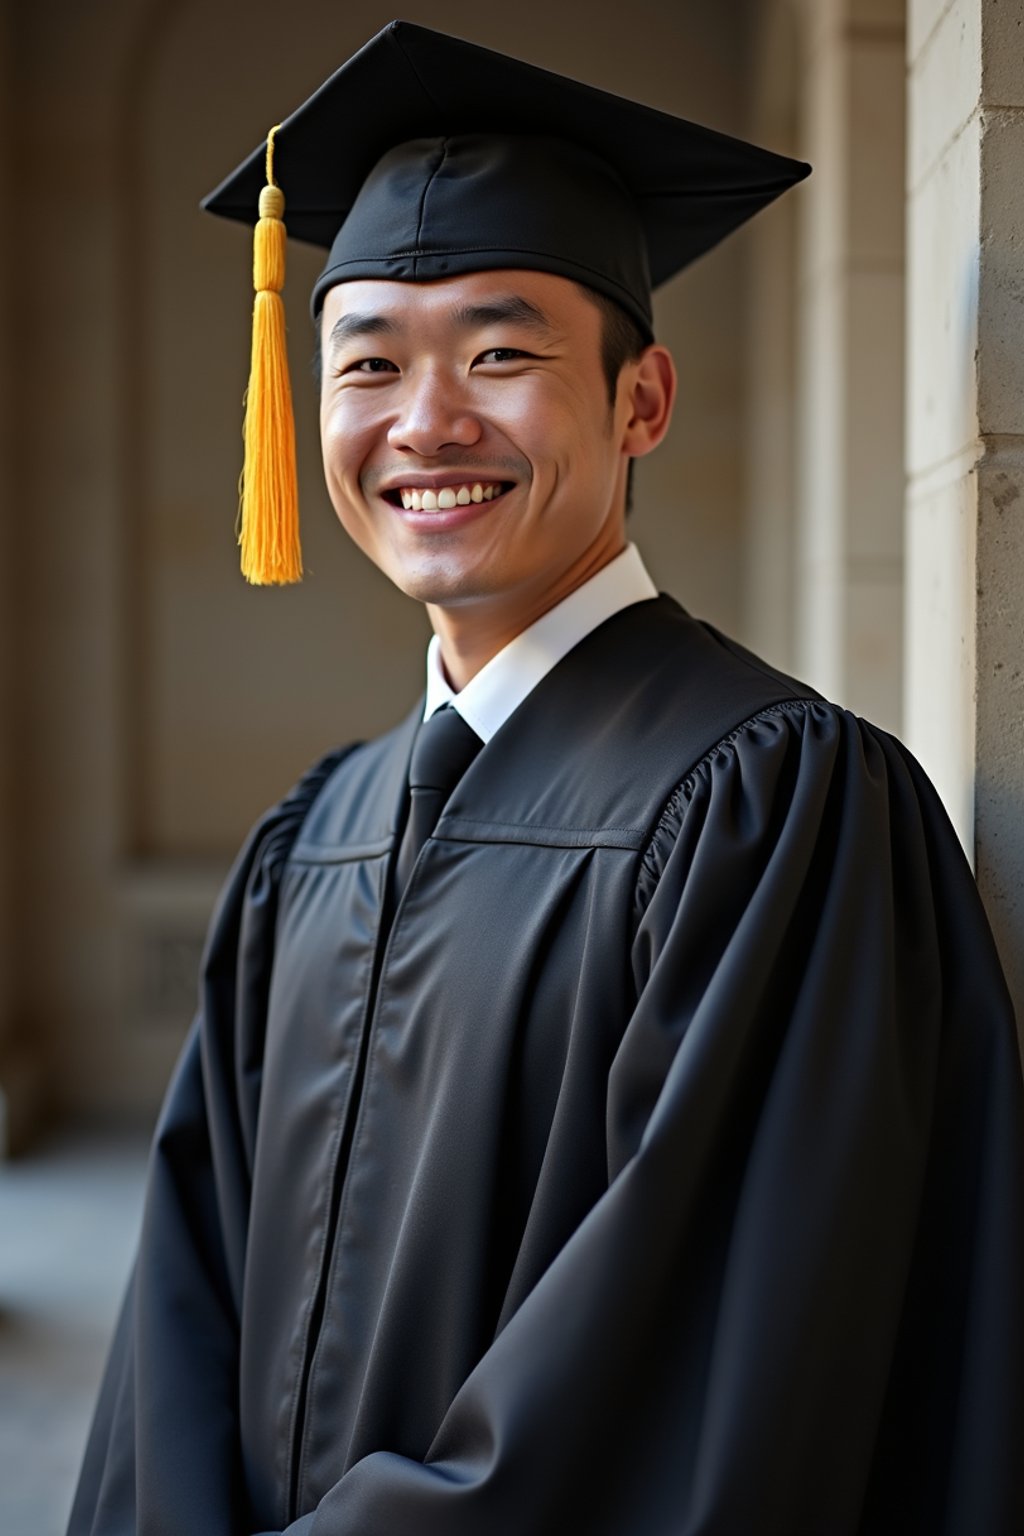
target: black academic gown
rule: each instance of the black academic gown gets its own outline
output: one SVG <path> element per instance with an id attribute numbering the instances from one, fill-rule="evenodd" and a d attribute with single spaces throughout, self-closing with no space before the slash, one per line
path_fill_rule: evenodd
<path id="1" fill-rule="evenodd" d="M 930 783 L 899 743 L 766 668 L 663 597 L 622 611 L 581 642 L 535 689 L 482 751 L 451 798 L 387 929 L 384 899 L 418 708 L 391 735 L 325 760 L 253 830 L 222 895 L 206 949 L 201 1008 L 167 1094 L 153 1148 L 141 1242 L 110 1355 L 70 1524 L 73 1536 L 613 1536 L 1013 1536 L 1024 1531 L 1024 1244 L 1021 1078 L 1010 1003 L 969 871 Z"/>

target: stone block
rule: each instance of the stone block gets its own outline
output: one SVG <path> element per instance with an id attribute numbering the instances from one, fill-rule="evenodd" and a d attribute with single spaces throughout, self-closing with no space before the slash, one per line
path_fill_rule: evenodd
<path id="1" fill-rule="evenodd" d="M 908 64 L 913 66 L 944 13 L 948 10 L 950 0 L 906 0 L 906 43 Z"/>
<path id="2" fill-rule="evenodd" d="M 1024 9 L 1019 0 L 974 0 L 982 5 L 982 72 L 981 99 L 985 105 L 1003 107 L 1024 107 Z"/>
<path id="3" fill-rule="evenodd" d="M 908 139 L 908 184 L 912 191 L 918 189 L 977 109 L 981 85 L 982 29 L 981 0 L 956 0 L 946 11 L 918 57 L 913 59 L 910 68 Z"/>
<path id="4" fill-rule="evenodd" d="M 944 480 L 939 477 L 910 489 L 906 527 L 904 739 L 932 779 L 969 857 L 973 858 L 975 733 L 974 691 L 975 681 L 975 569 L 977 480 L 970 466 Z"/>
<path id="5" fill-rule="evenodd" d="M 1024 161 L 1024 111 L 986 109 L 981 117 L 980 250 L 978 325 L 978 428 L 982 435 L 1024 434 L 1024 178 L 1020 172 Z"/>
<path id="6" fill-rule="evenodd" d="M 912 475 L 946 461 L 977 437 L 976 369 L 980 198 L 980 121 L 976 116 L 949 148 L 923 184 L 910 195 L 908 211 L 907 358 L 908 375 L 907 464 Z"/>
<path id="7" fill-rule="evenodd" d="M 1024 449 L 1001 445 L 987 452 L 977 467 L 977 600 L 976 835 L 978 879 L 1012 993 L 1020 1004 L 1024 998 L 1024 749 Z"/>

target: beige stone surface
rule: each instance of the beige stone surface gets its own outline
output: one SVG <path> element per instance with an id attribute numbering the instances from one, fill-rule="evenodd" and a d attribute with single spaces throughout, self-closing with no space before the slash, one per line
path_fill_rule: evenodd
<path id="1" fill-rule="evenodd" d="M 794 669 L 794 600 L 796 363 L 795 314 L 797 219 L 809 190 L 807 183 L 763 212 L 747 231 L 748 293 L 745 347 L 746 397 L 742 608 L 748 643 L 786 671 Z M 750 89 L 750 135 L 793 155 L 798 151 L 797 84 L 800 66 L 798 12 L 787 0 L 766 0 L 753 11 Z"/>
<path id="2" fill-rule="evenodd" d="M 1021 68 L 1021 61 L 1024 56 L 1024 4 L 1019 0 L 1002 0 L 986 9 L 986 23 L 983 37 L 981 99 L 987 107 L 1024 107 L 1024 72 Z"/>
<path id="3" fill-rule="evenodd" d="M 909 0 L 907 62 L 918 96 L 916 109 L 923 112 L 930 125 L 929 147 L 923 144 L 917 152 L 935 156 L 956 132 L 956 126 L 979 108 L 1018 108 L 1024 106 L 1024 83 L 1021 76 L 1021 60 L 1024 55 L 1024 5 L 1021 0 Z"/>
<path id="4" fill-rule="evenodd" d="M 974 853 L 975 644 L 976 484 L 972 461 L 956 460 L 929 481 L 912 486 L 907 508 L 906 579 L 906 679 L 903 736 L 934 782 L 970 858 Z"/>
<path id="5" fill-rule="evenodd" d="M 913 476 L 956 454 L 977 435 L 977 377 L 974 362 L 978 331 L 978 264 L 980 201 L 980 117 L 974 116 L 921 186 L 911 193 L 908 206 L 907 468 Z M 912 92 L 910 121 L 917 115 Z"/>
<path id="6" fill-rule="evenodd" d="M 39 244 L 24 272 L 18 298 L 27 345 L 19 359 L 19 385 L 23 401 L 21 514 L 25 521 L 24 557 L 19 570 L 25 856 L 18 886 L 22 915 L 23 1019 L 50 1066 L 50 1085 L 59 1100 L 65 1085 L 90 1082 L 97 1041 L 111 1031 L 115 920 L 111 875 L 118 853 L 118 689 L 122 646 L 129 643 L 119 624 L 116 332 L 112 320 L 116 275 L 108 209 L 113 177 L 111 165 L 86 153 L 62 169 L 62 199 L 54 200 L 51 148 L 28 141 L 20 218 Z M 68 227 L 75 230 L 75 259 L 51 270 L 67 246 Z M 92 116 L 82 138 L 100 136 L 98 116 Z M 21 86 L 31 96 L 31 74 Z"/>
<path id="7" fill-rule="evenodd" d="M 929 36 L 920 53 L 910 55 L 911 113 L 908 141 L 908 185 L 914 193 L 941 160 L 978 109 L 982 58 L 982 5 L 979 0 L 954 0 Z"/>
<path id="8" fill-rule="evenodd" d="M 847 215 L 848 177 L 845 172 L 851 149 L 848 115 L 848 73 L 849 51 L 841 34 L 825 30 L 802 37 L 799 77 L 800 103 L 800 149 L 814 169 L 801 193 L 799 283 L 801 288 L 843 269 L 850 231 Z"/>
<path id="9" fill-rule="evenodd" d="M 30 788 L 25 751 L 25 706 L 29 693 L 24 629 L 24 570 L 28 532 L 23 495 L 25 464 L 23 437 L 24 417 L 19 360 L 27 336 L 19 300 L 24 253 L 20 240 L 5 237 L 0 243 L 0 1161 L 28 1141 L 45 1111 L 46 1087 L 41 1054 L 30 1030 L 26 1006 L 25 930 L 22 886 L 29 850 L 26 834 L 26 798 Z M 19 94 L 15 48 L 15 7 L 6 0 L 0 6 L 0 197 L 8 214 L 20 209 L 23 187 Z"/>
<path id="10" fill-rule="evenodd" d="M 954 0 L 948 5 L 912 5 L 910 101 L 912 186 L 909 203 L 908 444 L 907 738 L 931 772 L 970 854 L 1024 1026 L 1024 532 L 1020 510 L 1024 457 L 1024 201 L 1021 172 L 1024 161 L 1024 8 L 1015 0 Z"/>
<path id="11" fill-rule="evenodd" d="M 1024 436 L 1013 443 L 992 445 L 977 468 L 977 508 L 978 528 L 976 674 L 976 866 L 1011 989 L 1017 999 L 1024 999 L 1024 590 Z"/>
<path id="12" fill-rule="evenodd" d="M 1004 110 L 986 109 L 982 115 L 979 275 L 984 301 L 979 311 L 977 373 L 979 431 L 986 436 L 1020 434 L 1024 428 L 1024 168 L 1024 109 Z M 1024 51 L 1021 53 L 1021 74 L 1024 81 Z"/>
<path id="13" fill-rule="evenodd" d="M 833 1 L 809 20 L 802 71 L 805 152 L 816 166 L 803 207 L 798 246 L 798 417 L 795 618 L 795 654 L 798 670 L 827 695 L 872 715 L 881 724 L 895 729 L 900 717 L 903 385 L 904 55 L 900 7 L 857 8 Z"/>
<path id="14" fill-rule="evenodd" d="M 955 0 L 906 0 L 907 53 L 908 61 L 912 63 L 917 60 L 923 50 L 928 44 L 943 19 L 955 3 Z"/>
<path id="15" fill-rule="evenodd" d="M 772 218 L 763 218 L 752 253 L 752 281 L 748 346 L 748 433 L 746 447 L 744 570 L 744 613 L 750 644 L 785 670 L 795 666 L 792 629 L 795 495 L 794 417 L 796 408 L 793 308 L 794 213 L 783 201 Z"/>
<path id="16" fill-rule="evenodd" d="M 0 866 L 0 1088 L 2 1092 L 4 1058 L 12 1030 L 15 1005 L 13 968 L 16 949 L 13 932 L 16 853 L 16 821 L 14 766 L 15 743 L 18 732 L 15 657 L 17 642 L 14 519 L 0 515 L 0 723 Z M 12 458 L 14 443 L 13 421 L 15 371 L 11 295 L 14 285 L 11 244 L 4 240 L 0 244 L 0 506 L 10 508 L 16 496 Z M 11 139 L 10 6 L 0 6 L 0 198 L 9 206 L 15 201 Z"/>

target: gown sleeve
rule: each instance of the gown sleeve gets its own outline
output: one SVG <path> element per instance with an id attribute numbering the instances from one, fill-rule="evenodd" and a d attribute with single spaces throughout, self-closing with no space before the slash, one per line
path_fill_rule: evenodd
<path id="1" fill-rule="evenodd" d="M 900 744 L 849 715 L 817 702 L 777 706 L 747 724 L 697 766 L 671 799 L 642 864 L 632 949 L 637 998 L 607 1079 L 608 1187 L 463 1383 L 422 1463 L 381 1448 L 356 1462 L 288 1536 L 833 1536 L 978 1536 L 1019 1536 L 1024 1527 L 1019 1451 L 1024 1433 L 1024 1141 L 1020 1063 L 1010 1002 L 970 871 L 932 787 Z"/>
<path id="2" fill-rule="evenodd" d="M 238 1325 L 263 1038 L 280 874 L 292 842 L 314 797 L 345 752 L 336 750 L 316 763 L 284 799 L 256 823 L 229 874 L 210 924 L 203 961 L 200 1004 L 166 1093 L 151 1149 L 140 1241 L 111 1344 L 70 1516 L 67 1536 L 134 1536 L 156 1532 L 233 1533 L 239 1529 L 242 1490 L 238 1440 Z"/>

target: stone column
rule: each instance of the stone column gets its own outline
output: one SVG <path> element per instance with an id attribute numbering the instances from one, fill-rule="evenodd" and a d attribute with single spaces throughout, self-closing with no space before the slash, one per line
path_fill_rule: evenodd
<path id="1" fill-rule="evenodd" d="M 1020 0 L 912 0 L 909 11 L 908 315 L 907 686 L 906 739 L 934 778 L 975 867 L 1020 1014 L 1024 1018 L 1024 362 L 1024 6 Z"/>
<path id="2" fill-rule="evenodd" d="M 800 149 L 815 168 L 804 197 L 798 256 L 798 426 L 795 615 L 795 670 L 825 693 L 886 727 L 897 728 L 901 710 L 903 440 L 904 0 L 805 0 L 802 17 Z"/>
<path id="3" fill-rule="evenodd" d="M 745 340 L 746 391 L 743 580 L 743 640 L 783 670 L 794 670 L 794 560 L 796 411 L 795 294 L 796 238 L 800 203 L 810 189 L 806 185 L 771 204 L 745 229 L 747 290 Z M 748 129 L 751 139 L 780 153 L 796 156 L 802 152 L 797 114 L 799 46 L 798 15 L 791 0 L 760 0 L 751 17 Z"/>
<path id="4" fill-rule="evenodd" d="M 21 965 L 22 943 L 20 887 L 22 818 L 18 766 L 24 761 L 24 664 L 19 605 L 19 576 L 24 562 L 23 525 L 20 520 L 22 477 L 17 332 L 19 265 L 20 254 L 16 240 L 0 240 L 0 1160 L 27 1140 L 38 1113 L 41 1080 L 34 1057 L 20 1031 L 22 987 Z M 4 0 L 0 4 L 0 203 L 9 213 L 11 227 L 18 228 L 19 131 L 14 54 L 13 5 Z"/>
<path id="5" fill-rule="evenodd" d="M 14 726 L 13 688 L 14 678 L 12 661 L 14 638 L 12 563 L 12 521 L 13 489 L 10 470 L 11 435 L 9 426 L 12 401 L 11 377 L 13 364 L 10 329 L 11 306 L 0 297 L 0 438 L 0 663 L 0 717 L 5 723 L 0 759 L 0 1158 L 6 1150 L 8 1089 L 5 1068 L 6 1049 L 13 1008 L 11 967 L 13 962 L 12 915 L 14 798 L 11 780 L 13 754 L 17 750 Z M 9 102 L 10 69 L 9 4 L 0 5 L 0 201 L 9 206 L 13 197 L 9 148 L 10 117 Z M 0 296 L 9 295 L 11 288 L 9 245 L 0 241 Z"/>

